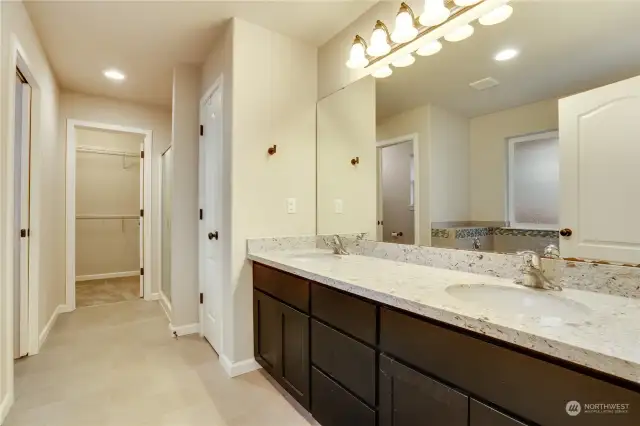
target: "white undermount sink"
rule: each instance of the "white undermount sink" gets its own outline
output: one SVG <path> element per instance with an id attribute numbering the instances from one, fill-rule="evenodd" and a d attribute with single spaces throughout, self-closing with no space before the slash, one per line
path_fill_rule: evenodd
<path id="1" fill-rule="evenodd" d="M 451 285 L 446 288 L 447 293 L 459 300 L 476 304 L 501 312 L 509 314 L 533 316 L 550 319 L 557 319 L 563 322 L 580 320 L 592 311 L 584 304 L 570 300 L 561 296 L 561 293 L 548 290 L 540 290 L 529 288 L 520 288 L 495 285 L 473 284 L 460 284 L 458 285 Z"/>

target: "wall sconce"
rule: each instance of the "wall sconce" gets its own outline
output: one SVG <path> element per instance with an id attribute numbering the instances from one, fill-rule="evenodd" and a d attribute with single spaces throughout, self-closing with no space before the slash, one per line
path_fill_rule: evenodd
<path id="1" fill-rule="evenodd" d="M 268 151 L 267 151 L 269 155 L 274 155 L 276 152 L 276 145 L 274 144 L 273 146 L 268 148 Z"/>
<path id="2" fill-rule="evenodd" d="M 356 157 L 351 159 L 351 164 L 354 166 L 360 163 L 359 158 L 360 157 Z"/>

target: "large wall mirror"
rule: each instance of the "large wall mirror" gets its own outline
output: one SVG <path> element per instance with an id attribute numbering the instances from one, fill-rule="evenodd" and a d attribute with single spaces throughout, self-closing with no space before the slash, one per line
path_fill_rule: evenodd
<path id="1" fill-rule="evenodd" d="M 533 250 L 542 253 L 550 245 L 559 247 L 561 257 L 595 259 L 640 265 L 640 9 L 637 1 L 606 1 L 512 2 L 514 13 L 504 24 L 486 27 L 473 23 L 475 34 L 459 43 L 442 41 L 443 49 L 430 57 L 415 56 L 415 63 L 407 67 L 391 67 L 394 73 L 386 78 L 366 77 L 318 102 L 318 233 L 366 232 L 379 241 L 484 251 L 511 252 Z"/>

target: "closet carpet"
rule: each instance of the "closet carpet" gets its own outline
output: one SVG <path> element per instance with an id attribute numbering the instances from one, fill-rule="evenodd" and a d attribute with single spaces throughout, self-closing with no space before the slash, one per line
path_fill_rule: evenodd
<path id="1" fill-rule="evenodd" d="M 196 334 L 173 339 L 170 335 L 167 318 L 157 301 L 136 300 L 81 309 L 60 315 L 39 354 L 16 362 L 15 371 L 16 401 L 3 426 L 306 426 L 318 424 L 301 413 L 261 371 L 255 371 L 232 379 L 228 378 L 211 346 Z"/>
<path id="2" fill-rule="evenodd" d="M 140 290 L 140 276 L 129 277 L 76 282 L 76 307 L 83 307 L 100 305 L 138 299 Z"/>

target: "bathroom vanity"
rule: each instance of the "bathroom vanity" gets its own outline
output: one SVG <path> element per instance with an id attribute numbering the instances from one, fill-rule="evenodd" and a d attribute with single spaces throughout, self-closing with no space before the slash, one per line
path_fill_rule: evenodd
<path id="1" fill-rule="evenodd" d="M 634 300 L 566 289 L 548 296 L 568 305 L 587 308 L 557 319 L 552 315 L 517 317 L 495 305 L 491 309 L 472 303 L 458 303 L 447 289 L 477 284 L 519 290 L 507 280 L 492 277 L 358 256 L 334 256 L 325 251 L 299 252 L 250 253 L 253 262 L 254 308 L 254 349 L 257 362 L 323 426 L 505 426 L 528 425 L 557 426 L 637 426 L 640 422 L 640 361 L 637 329 L 627 329 L 628 339 L 625 344 L 623 327 L 632 322 L 640 303 Z M 617 404 L 611 413 L 595 413 L 589 404 Z"/>

